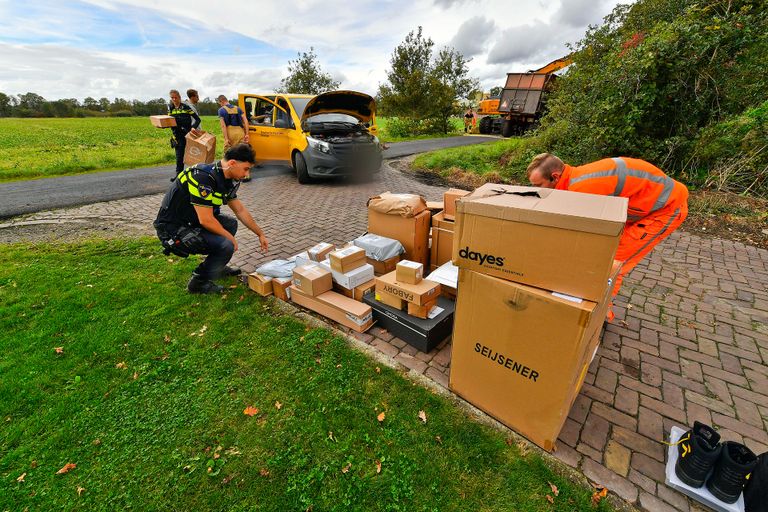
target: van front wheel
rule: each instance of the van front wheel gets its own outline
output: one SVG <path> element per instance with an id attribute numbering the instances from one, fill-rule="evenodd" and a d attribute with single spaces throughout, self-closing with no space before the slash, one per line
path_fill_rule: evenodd
<path id="1" fill-rule="evenodd" d="M 294 167 L 296 171 L 298 182 L 301 184 L 307 184 L 312 183 L 312 179 L 309 177 L 306 162 L 304 158 L 301 154 L 297 152 L 294 157 Z"/>

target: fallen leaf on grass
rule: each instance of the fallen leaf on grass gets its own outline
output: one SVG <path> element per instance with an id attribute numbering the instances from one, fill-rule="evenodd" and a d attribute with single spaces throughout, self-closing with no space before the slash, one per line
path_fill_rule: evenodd
<path id="1" fill-rule="evenodd" d="M 436 441 L 440 444 L 442 444 L 442 442 L 441 435 L 440 437 L 439 435 L 435 437 Z"/>
<path id="2" fill-rule="evenodd" d="M 607 496 L 607 489 L 604 487 L 595 486 L 598 490 L 593 493 L 591 498 L 593 506 L 597 506 L 602 499 Z"/>
<path id="3" fill-rule="evenodd" d="M 133 380 L 137 380 L 139 375 L 138 372 L 134 372 L 133 377 L 132 375 Z"/>
<path id="4" fill-rule="evenodd" d="M 377 416 L 377 420 L 380 422 L 383 422 L 385 418 L 385 414 L 386 413 L 382 412 Z"/>
<path id="5" fill-rule="evenodd" d="M 92 445 L 97 446 L 101 445 L 101 440 L 97 438 L 92 443 Z"/>
<path id="6" fill-rule="evenodd" d="M 243 301 L 245 296 L 243 295 L 241 295 L 238 299 L 237 303 L 238 301 L 238 303 Z"/>
<path id="7" fill-rule="evenodd" d="M 230 456 L 234 456 L 241 455 L 241 453 L 237 447 L 231 447 L 225 451 L 225 455 L 226 454 Z"/>
<path id="8" fill-rule="evenodd" d="M 222 300 L 226 300 L 226 299 L 228 296 L 228 294 L 224 293 L 226 294 L 222 294 L 221 297 Z"/>
<path id="9" fill-rule="evenodd" d="M 231 482 L 231 481 L 234 477 L 234 475 L 230 475 L 232 476 L 228 476 L 222 479 L 222 484 L 226 485 L 227 484 Z"/>
<path id="10" fill-rule="evenodd" d="M 280 410 L 282 407 L 282 403 L 278 401 L 276 401 L 275 404 L 276 409 Z"/>
<path id="11" fill-rule="evenodd" d="M 421 410 L 420 410 L 418 414 L 418 418 L 421 419 L 425 424 L 427 421 L 427 417 L 425 411 Z"/>
<path id="12" fill-rule="evenodd" d="M 555 497 L 559 495 L 559 491 L 557 487 L 553 484 L 550 482 L 548 482 L 548 483 Z"/>
<path id="13" fill-rule="evenodd" d="M 35 469 L 37 466 L 37 462 L 38 461 L 34 460 L 30 463 L 30 468 Z"/>
<path id="14" fill-rule="evenodd" d="M 551 495 L 547 494 L 546 497 L 547 501 L 551 504 L 554 504 L 554 499 Z"/>
<path id="15" fill-rule="evenodd" d="M 348 473 L 352 465 L 351 463 L 347 463 L 347 465 L 342 468 L 341 471 L 341 472 L 345 474 Z"/>
<path id="16" fill-rule="evenodd" d="M 164 337 L 164 343 L 168 344 L 171 340 L 170 336 L 166 334 Z"/>
<path id="17" fill-rule="evenodd" d="M 126 363 L 124 362 L 120 362 L 115 365 L 115 367 L 118 369 L 126 369 L 127 367 Z"/>
<path id="18" fill-rule="evenodd" d="M 62 346 L 60 347 L 54 347 L 54 350 L 56 354 L 63 354 L 64 350 L 64 347 Z"/>
<path id="19" fill-rule="evenodd" d="M 232 284 L 234 285 L 230 285 L 228 288 L 230 289 L 234 289 L 238 287 L 238 285 L 236 284 Z"/>
<path id="20" fill-rule="evenodd" d="M 260 470 L 260 474 L 262 477 L 266 477 L 270 475 L 270 471 L 268 469 L 264 468 L 263 468 L 261 469 Z"/>
<path id="21" fill-rule="evenodd" d="M 78 496 L 81 496 L 82 494 L 86 489 L 82 487 L 78 486 L 77 488 L 77 492 Z"/>
<path id="22" fill-rule="evenodd" d="M 328 439 L 332 440 L 332 441 L 336 442 L 336 439 L 335 439 L 332 431 L 329 431 L 328 435 Z"/>
<path id="23" fill-rule="evenodd" d="M 25 478 L 27 474 L 26 472 L 23 473 L 15 480 L 19 483 L 23 483 L 25 482 Z"/>
<path id="24" fill-rule="evenodd" d="M 378 475 L 381 471 L 382 465 L 381 461 L 377 460 L 375 462 L 376 468 L 376 472 Z"/>
<path id="25" fill-rule="evenodd" d="M 381 371 L 380 367 L 376 367 L 375 369 L 376 373 L 380 374 L 381 372 Z"/>
<path id="26" fill-rule="evenodd" d="M 61 469 L 56 472 L 56 474 L 64 474 L 68 473 L 72 469 L 76 468 L 76 464 L 72 463 L 66 463 Z"/>
<path id="27" fill-rule="evenodd" d="M 243 412 L 245 415 L 252 416 L 258 414 L 259 410 L 260 409 L 251 406 L 247 406 Z"/>

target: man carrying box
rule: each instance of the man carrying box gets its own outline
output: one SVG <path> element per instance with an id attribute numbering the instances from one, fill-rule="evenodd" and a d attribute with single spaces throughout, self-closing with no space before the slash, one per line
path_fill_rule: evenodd
<path id="1" fill-rule="evenodd" d="M 175 148 L 176 158 L 176 167 L 175 176 L 184 171 L 184 157 L 186 146 L 186 135 L 192 131 L 196 131 L 200 124 L 201 120 L 197 113 L 187 103 L 182 103 L 180 94 L 178 90 L 172 89 L 169 94 L 171 100 L 167 107 L 168 109 L 168 114 L 174 117 L 176 121 L 176 126 L 172 127 L 173 136 L 171 139 L 171 147 Z M 175 177 L 170 180 L 175 180 Z"/>
<path id="2" fill-rule="evenodd" d="M 530 182 L 533 186 L 609 196 L 626 197 L 628 201 L 627 221 L 614 259 L 624 262 L 614 285 L 613 296 L 617 295 L 624 277 L 659 243 L 679 227 L 688 215 L 688 189 L 681 183 L 667 176 L 663 171 L 643 160 L 623 157 L 604 159 L 578 167 L 569 166 L 553 154 L 543 153 L 536 156 L 528 166 L 527 173 Z M 613 320 L 613 312 L 609 310 L 608 319 Z"/>

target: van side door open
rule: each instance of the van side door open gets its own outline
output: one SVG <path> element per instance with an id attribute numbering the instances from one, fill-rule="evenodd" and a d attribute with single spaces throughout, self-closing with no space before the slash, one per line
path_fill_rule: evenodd
<path id="1" fill-rule="evenodd" d="M 290 114 L 287 110 L 275 102 L 276 96 L 240 95 L 239 104 L 245 113 L 249 121 L 249 132 L 250 142 L 256 153 L 256 160 L 261 163 L 271 161 L 290 162 L 290 151 L 288 139 L 288 134 L 291 129 Z"/>

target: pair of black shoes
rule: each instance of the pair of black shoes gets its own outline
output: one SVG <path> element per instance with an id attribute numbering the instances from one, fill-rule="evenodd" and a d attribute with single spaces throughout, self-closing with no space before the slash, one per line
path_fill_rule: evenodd
<path id="1" fill-rule="evenodd" d="M 678 478 L 691 487 L 700 488 L 706 483 L 706 488 L 718 499 L 729 504 L 737 501 L 757 464 L 757 457 L 751 450 L 742 444 L 729 441 L 720 443 L 720 436 L 712 427 L 696 421 L 692 429 L 684 434 L 678 443 L 678 459 L 675 466 L 675 472 Z"/>
<path id="2" fill-rule="evenodd" d="M 193 273 L 191 278 L 188 283 L 187 288 L 188 292 L 192 293 L 209 294 L 222 292 L 224 288 L 210 280 L 204 278 L 197 273 Z M 222 271 L 223 276 L 237 276 L 241 274 L 241 270 L 236 267 L 226 266 L 223 272 Z"/>

